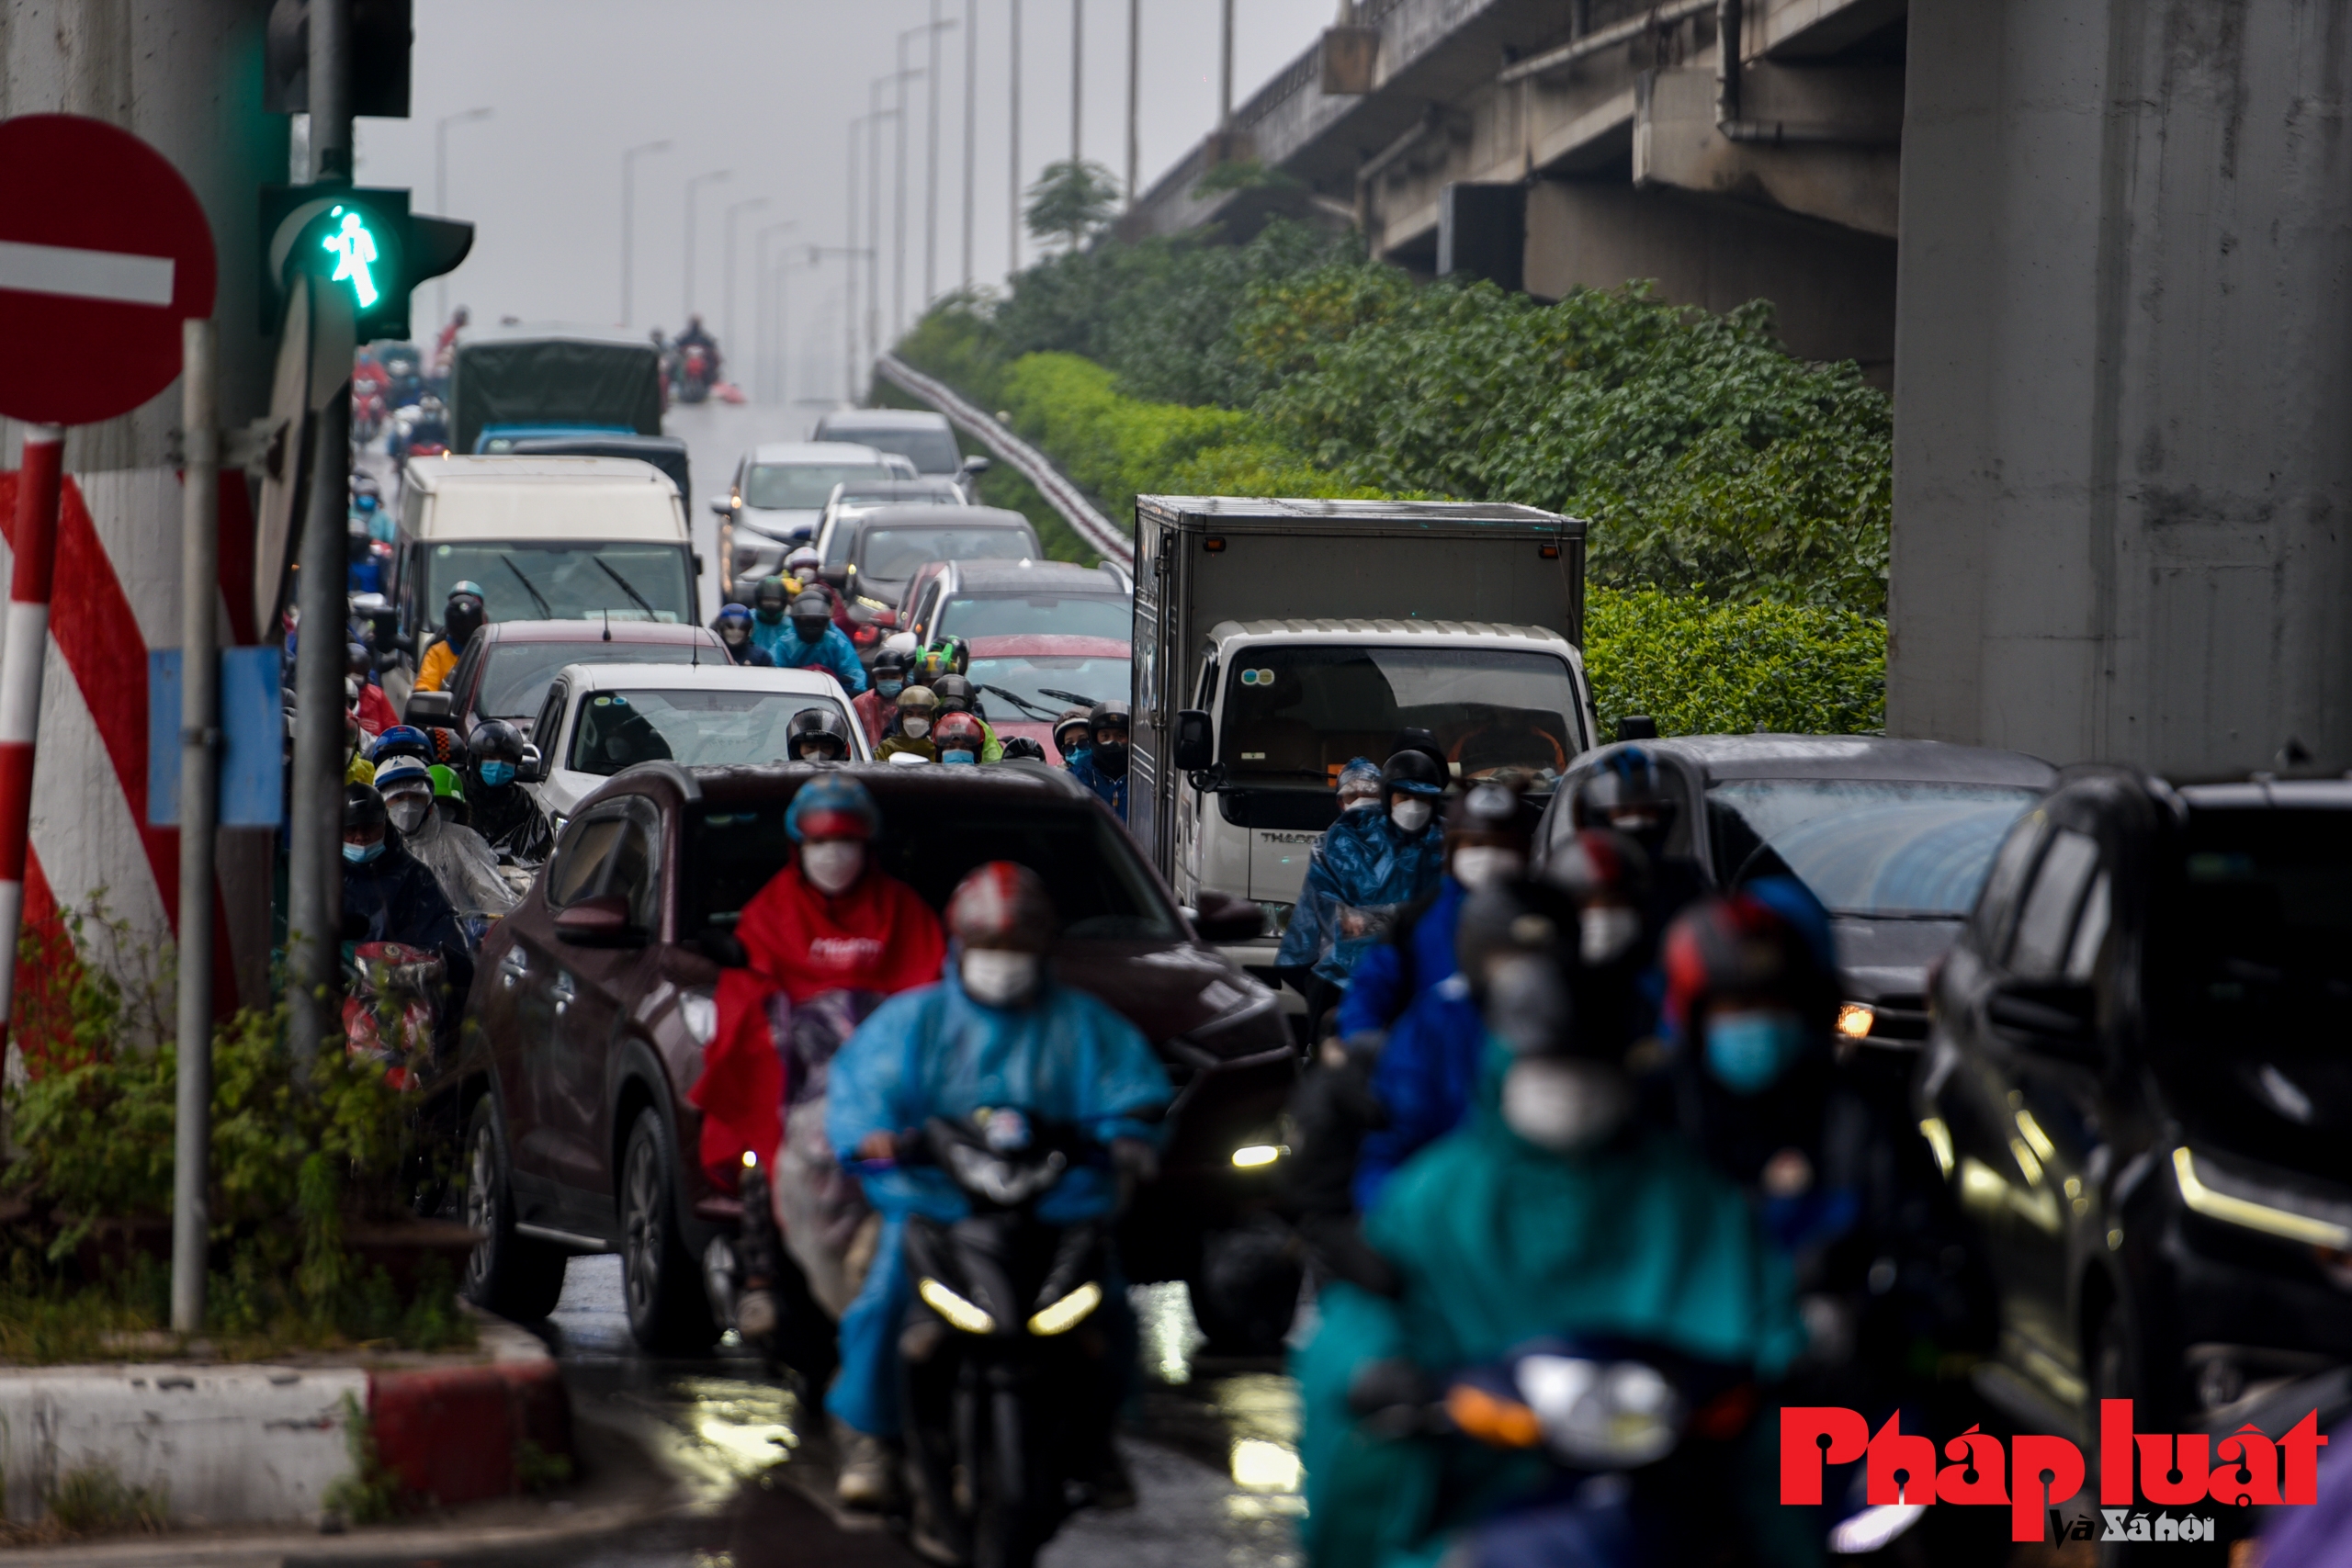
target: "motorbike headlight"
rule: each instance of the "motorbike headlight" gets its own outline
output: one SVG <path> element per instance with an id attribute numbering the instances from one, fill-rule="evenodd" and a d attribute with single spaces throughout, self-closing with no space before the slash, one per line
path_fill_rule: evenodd
<path id="1" fill-rule="evenodd" d="M 1102 1292 L 1098 1284 L 1089 1280 L 1033 1314 L 1028 1321 L 1029 1332 L 1039 1337 L 1051 1337 L 1066 1332 L 1085 1319 L 1099 1306 L 1102 1299 Z"/>
<path id="2" fill-rule="evenodd" d="M 1261 1143 L 1243 1145 L 1234 1150 L 1230 1157 L 1233 1166 L 1242 1168 L 1254 1168 L 1271 1166 L 1288 1152 L 1286 1145 Z"/>
<path id="3" fill-rule="evenodd" d="M 967 1334 L 987 1335 L 994 1332 L 996 1326 L 991 1314 L 961 1296 L 936 1280 L 926 1277 L 918 1281 L 918 1296 L 952 1326 Z"/>

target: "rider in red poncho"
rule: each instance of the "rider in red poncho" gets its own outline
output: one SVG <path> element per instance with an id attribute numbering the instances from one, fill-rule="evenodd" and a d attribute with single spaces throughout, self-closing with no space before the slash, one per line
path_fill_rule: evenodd
<path id="1" fill-rule="evenodd" d="M 854 780 L 834 775 L 815 779 L 797 792 L 786 814 L 786 829 L 799 847 L 797 855 L 743 909 L 735 931 L 749 958 L 746 967 L 723 969 L 717 995 L 718 1025 L 689 1100 L 704 1111 L 699 1155 L 716 1184 L 734 1189 L 747 1152 L 769 1162 L 783 1141 L 784 1068 L 767 1004 L 779 992 L 795 1007 L 833 991 L 886 996 L 937 980 L 946 946 L 937 918 L 910 886 L 873 866 L 870 848 L 880 817 L 869 793 Z"/>

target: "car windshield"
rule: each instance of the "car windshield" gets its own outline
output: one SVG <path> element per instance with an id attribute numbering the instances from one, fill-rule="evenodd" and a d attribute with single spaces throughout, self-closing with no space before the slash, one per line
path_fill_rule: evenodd
<path id="1" fill-rule="evenodd" d="M 650 643 L 594 638 L 579 641 L 514 641 L 492 644 L 473 710 L 481 716 L 527 721 L 535 718 L 555 674 L 567 664 L 641 663 L 689 665 L 696 661 L 697 650 L 684 643 Z M 699 650 L 700 660 L 718 664 L 726 659 L 718 650 L 706 647 Z"/>
<path id="2" fill-rule="evenodd" d="M 742 489 L 743 505 L 757 510 L 820 510 L 825 506 L 836 485 L 888 479 L 892 477 L 888 468 L 870 464 L 757 464 L 748 468 Z"/>
<path id="3" fill-rule="evenodd" d="M 1255 647 L 1240 652 L 1228 674 L 1219 758 L 1227 773 L 1240 783 L 1329 788 L 1342 765 L 1358 755 L 1382 760 L 1395 750 L 1399 731 L 1415 727 L 1432 732 L 1459 778 L 1481 778 L 1509 768 L 1531 772 L 1535 788 L 1547 791 L 1583 743 L 1576 689 L 1564 659 L 1533 651 L 1309 646 Z"/>
<path id="4" fill-rule="evenodd" d="M 1036 552 L 1025 528 L 997 526 L 961 527 L 898 525 L 873 528 L 865 534 L 858 569 L 861 576 L 889 581 L 902 581 L 933 560 L 1031 558 Z"/>
<path id="5" fill-rule="evenodd" d="M 1713 784 L 1706 795 L 1716 875 L 1722 885 L 1786 869 L 1804 883 L 1829 910 L 1841 915 L 1960 919 L 1973 907 L 1996 850 L 2010 827 L 2041 795 L 2031 788 L 1937 782 L 1897 782 L 1797 778 L 1736 780 Z"/>
<path id="6" fill-rule="evenodd" d="M 2155 991 L 2147 1012 L 2167 1033 L 2209 1045 L 2217 1043 L 2266 1051 L 2306 1050 L 2341 1056 L 2346 1013 L 2352 1010 L 2352 811 L 2270 809 L 2192 812 L 2178 860 L 2155 887 L 2146 967 Z"/>
<path id="7" fill-rule="evenodd" d="M 436 619 L 453 584 L 470 580 L 482 589 L 490 621 L 601 619 L 681 623 L 692 621 L 693 586 L 687 547 L 679 545 L 617 543 L 596 544 L 477 541 L 432 545 L 424 601 Z"/>
<path id="8" fill-rule="evenodd" d="M 884 826 L 876 854 L 880 867 L 910 885 L 933 909 L 941 909 L 961 877 L 984 862 L 1003 859 L 1030 866 L 1044 878 L 1068 939 L 1173 942 L 1182 939 L 1176 919 L 1124 832 L 1099 812 L 1065 806 L 1021 806 L 967 801 L 945 812 L 926 790 L 917 800 L 883 803 Z M 731 925 L 744 905 L 790 861 L 793 846 L 784 828 L 785 801 L 750 809 L 707 813 L 688 827 L 683 929 L 691 931 L 706 924 Z"/>
<path id="9" fill-rule="evenodd" d="M 703 687 L 594 693 L 585 696 L 565 766 L 574 771 L 607 776 L 641 761 L 669 760 L 689 766 L 766 763 L 787 757 L 787 725 L 797 714 L 815 707 L 832 712 L 850 723 L 840 704 L 828 697 L 782 692 Z"/>
<path id="10" fill-rule="evenodd" d="M 954 474 L 963 460 L 953 434 L 945 429 L 860 429 L 842 432 L 831 438 L 855 441 L 881 451 L 904 456 L 922 474 Z"/>
<path id="11" fill-rule="evenodd" d="M 983 700 L 993 716 L 1050 723 L 1070 708 L 1112 699 L 1127 700 L 1131 688 L 1131 661 L 1125 658 L 1020 656 L 969 660 L 967 675 L 977 685 L 984 688 Z M 1004 711 L 1007 692 L 1019 699 Z"/>
<path id="12" fill-rule="evenodd" d="M 953 635 L 968 639 L 980 637 L 1057 635 L 1096 637 L 1126 641 L 1131 634 L 1133 616 L 1131 603 L 1122 594 L 1036 592 L 1028 594 L 969 593 L 950 597 L 937 616 L 937 635 Z"/>

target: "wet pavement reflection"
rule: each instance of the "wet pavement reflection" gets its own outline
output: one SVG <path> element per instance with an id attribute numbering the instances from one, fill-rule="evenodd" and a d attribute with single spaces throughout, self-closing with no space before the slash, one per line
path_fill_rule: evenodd
<path id="1" fill-rule="evenodd" d="M 831 1452 L 821 1416 L 765 1372 L 759 1358 L 723 1347 L 708 1359 L 667 1361 L 639 1354 L 627 1330 L 616 1257 L 574 1258 L 560 1303 L 546 1325 L 582 1419 L 625 1426 L 683 1484 L 692 1504 L 684 1517 L 651 1538 L 588 1553 L 578 1561 L 594 1568 L 742 1568 L 824 1563 L 832 1568 L 918 1562 L 879 1520 L 843 1514 L 831 1504 Z M 1137 1394 L 1121 1440 L 1140 1499 L 1135 1510 L 1076 1515 L 1041 1558 L 1042 1568 L 1295 1568 L 1300 1481 L 1295 1392 L 1276 1361 L 1208 1359 L 1182 1285 L 1137 1286 L 1133 1298 L 1142 1341 Z"/>

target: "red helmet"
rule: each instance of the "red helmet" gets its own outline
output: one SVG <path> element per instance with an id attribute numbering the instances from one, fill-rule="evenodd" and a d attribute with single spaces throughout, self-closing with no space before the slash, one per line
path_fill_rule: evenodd
<path id="1" fill-rule="evenodd" d="M 1692 1024 L 1709 1005 L 1729 993 L 1780 998 L 1826 1036 L 1838 1002 L 1837 981 L 1797 921 L 1749 889 L 1704 899 L 1686 909 L 1668 928 L 1663 942 L 1662 962 L 1668 987 L 1663 1010 L 1666 1022 L 1679 1034 L 1688 1039 Z"/>
<path id="2" fill-rule="evenodd" d="M 942 752 L 951 750 L 968 750 L 977 754 L 982 747 L 984 737 L 980 721 L 967 711 L 956 710 L 944 713 L 934 724 L 932 739 Z"/>
<path id="3" fill-rule="evenodd" d="M 1579 907 L 1603 900 L 1640 906 L 1647 900 L 1651 874 L 1648 856 L 1633 838 L 1606 828 L 1588 828 L 1578 831 L 1554 852 L 1544 866 L 1544 879 L 1568 895 Z"/>
<path id="4" fill-rule="evenodd" d="M 993 861 L 977 867 L 958 884 L 946 907 L 946 924 L 952 935 L 966 945 L 1045 953 L 1052 947 L 1058 919 L 1043 881 L 1033 870 L 1009 861 Z"/>

